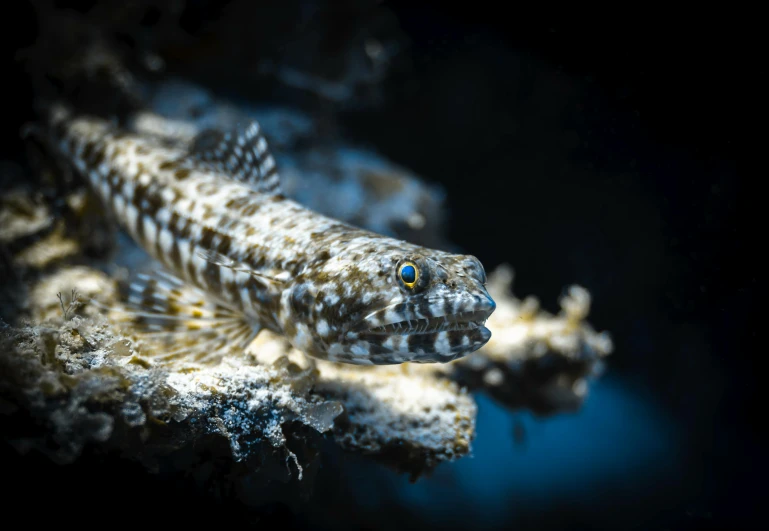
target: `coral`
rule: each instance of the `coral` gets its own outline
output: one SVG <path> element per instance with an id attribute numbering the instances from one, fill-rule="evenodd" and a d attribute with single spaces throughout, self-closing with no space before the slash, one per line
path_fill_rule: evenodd
<path id="1" fill-rule="evenodd" d="M 256 474 L 260 481 L 299 479 L 309 484 L 324 454 L 341 449 L 361 454 L 417 476 L 439 464 L 469 454 L 475 433 L 476 406 L 471 391 L 483 390 L 509 408 L 526 408 L 539 413 L 576 409 L 586 395 L 588 379 L 600 372 L 601 360 L 613 350 L 609 336 L 595 332 L 586 321 L 590 306 L 589 292 L 577 286 L 569 288 L 557 316 L 541 310 L 535 298 L 520 300 L 511 294 L 512 271 L 505 266 L 489 275 L 489 290 L 498 305 L 487 324 L 493 339 L 474 355 L 448 364 L 363 367 L 309 360 L 280 337 L 263 331 L 245 352 L 232 351 L 217 364 L 197 364 L 187 359 L 160 362 L 156 345 L 142 341 L 103 308 L 119 308 L 124 284 L 137 269 L 158 267 L 123 234 L 117 231 L 82 183 L 39 152 L 32 159 L 38 186 L 29 186 L 16 167 L 0 166 L 14 187 L 0 202 L 0 236 L 3 303 L 0 336 L 0 413 L 6 418 L 4 436 L 20 450 L 38 449 L 60 462 L 72 461 L 86 451 L 116 451 L 153 469 L 170 464 L 182 468 L 207 461 L 206 451 L 226 462 L 220 480 L 228 482 Z M 295 108 L 257 106 L 220 99 L 204 88 L 177 79 L 144 84 L 123 68 L 118 55 L 106 49 L 85 57 L 84 64 L 62 67 L 58 74 L 72 81 L 106 72 L 106 89 L 126 96 L 107 106 L 117 107 L 125 99 L 122 118 L 128 128 L 186 145 L 204 128 L 227 129 L 252 118 L 261 123 L 280 164 L 284 193 L 309 207 L 368 229 L 438 248 L 451 248 L 442 231 L 444 191 L 370 150 L 325 133 L 330 125 Z"/>
<path id="2" fill-rule="evenodd" d="M 0 243 L 5 244 L 32 236 L 47 228 L 51 225 L 51 213 L 44 203 L 39 202 L 23 189 L 17 188 L 5 192 L 0 198 Z"/>
<path id="3" fill-rule="evenodd" d="M 303 465 L 287 445 L 287 435 L 296 421 L 321 433 L 330 433 L 345 448 L 371 454 L 396 455 L 399 468 L 417 470 L 467 453 L 473 435 L 475 406 L 469 395 L 454 383 L 397 370 L 361 371 L 328 363 L 318 367 L 278 337 L 263 333 L 251 348 L 257 354 L 235 353 L 215 365 L 195 365 L 183 361 L 161 365 L 132 338 L 98 315 L 99 310 L 89 303 L 91 296 L 117 301 L 117 283 L 100 271 L 74 266 L 44 277 L 31 287 L 29 301 L 35 324 L 2 328 L 0 393 L 8 409 L 28 412 L 43 429 L 39 434 L 19 433 L 11 435 L 17 447 L 42 449 L 58 461 L 71 461 L 90 443 L 123 446 L 124 454 L 148 462 L 210 434 L 226 439 L 234 462 L 250 458 L 265 442 L 282 451 L 291 459 L 301 480 Z M 69 302 L 62 292 L 78 298 L 74 313 L 70 315 Z M 344 413 L 344 419 L 335 426 L 335 419 Z M 141 443 L 124 446 L 138 439 Z"/>
<path id="4" fill-rule="evenodd" d="M 539 413 L 576 410 L 588 393 L 588 378 L 597 376 L 602 368 L 602 359 L 613 352 L 613 344 L 608 332 L 597 333 L 585 320 L 589 313 L 591 298 L 588 291 L 578 286 L 570 286 L 560 301 L 561 311 L 557 316 L 540 309 L 537 299 L 530 297 L 522 301 L 512 295 L 510 290 L 514 271 L 508 266 L 501 266 L 489 275 L 488 288 L 498 307 L 486 323 L 492 332 L 492 338 L 480 351 L 444 368 L 452 378 L 472 388 L 481 388 L 508 407 L 525 407 Z"/>
<path id="5" fill-rule="evenodd" d="M 368 454 L 381 454 L 401 468 L 418 465 L 430 467 L 441 461 L 453 459 L 468 453 L 474 435 L 476 406 L 469 394 L 454 382 L 443 381 L 428 373 L 410 371 L 408 367 L 370 367 L 360 369 L 321 361 L 319 380 L 315 390 L 323 395 L 343 399 L 349 423 L 335 432 L 336 439 L 345 448 L 363 451 Z"/>
<path id="6" fill-rule="evenodd" d="M 321 440 L 332 441 L 341 449 L 366 455 L 416 476 L 438 464 L 468 454 L 475 434 L 476 405 L 469 391 L 481 389 L 507 406 L 543 413 L 577 408 L 585 396 L 588 378 L 597 374 L 601 360 L 613 350 L 609 335 L 596 333 L 585 320 L 591 303 L 587 290 L 574 286 L 561 301 L 562 311 L 556 316 L 540 310 L 536 299 L 519 300 L 511 294 L 512 270 L 504 266 L 489 275 L 489 290 L 499 306 L 487 323 L 493 339 L 476 353 L 455 363 L 385 367 L 348 366 L 308 359 L 280 337 L 263 331 L 246 352 L 232 352 L 217 364 L 196 364 L 188 360 L 162 362 L 155 354 L 158 346 L 142 341 L 103 308 L 120 307 L 122 285 L 140 267 L 154 267 L 142 250 L 122 235 L 115 239 L 109 223 L 93 221 L 99 210 L 86 190 L 75 183 L 56 193 L 37 193 L 23 186 L 4 196 L 0 211 L 3 226 L 0 237 L 14 271 L 23 271 L 23 281 L 9 283 L 20 292 L 14 324 L 2 327 L 0 395 L 4 412 L 16 419 L 31 418 L 35 422 L 9 422 L 8 438 L 20 449 L 38 448 L 58 461 L 72 461 L 87 448 L 114 449 L 153 468 L 171 456 L 214 448 L 234 466 L 245 463 L 245 470 L 273 479 L 306 478 L 316 468 Z M 435 225 L 421 224 L 417 216 L 439 218 L 442 192 L 369 151 L 339 143 L 321 149 L 307 146 L 302 140 L 318 126 L 298 111 L 274 109 L 266 114 L 215 100 L 202 89 L 185 85 L 178 92 L 176 121 L 151 111 L 134 114 L 133 127 L 183 143 L 204 127 L 231 127 L 241 116 L 270 120 L 285 178 L 285 189 L 299 201 L 365 227 L 430 243 L 444 240 Z M 348 197 L 345 209 L 337 201 L 322 203 L 325 197 Z M 185 116 L 195 105 L 208 111 Z"/>
<path id="7" fill-rule="evenodd" d="M 141 444 L 124 449 L 125 454 L 151 463 L 159 455 L 192 444 L 202 436 L 215 435 L 226 439 L 234 461 L 246 459 L 265 443 L 282 450 L 301 476 L 303 466 L 287 445 L 287 434 L 296 421 L 332 438 L 343 448 L 373 456 L 415 474 L 442 461 L 468 454 L 474 434 L 475 402 L 462 384 L 483 388 L 507 404 L 550 410 L 573 407 L 584 395 L 584 379 L 595 361 L 609 352 L 611 344 L 580 321 L 587 311 L 586 301 L 573 297 L 564 299 L 565 312 L 558 317 L 524 311 L 527 305 L 501 293 L 495 293 L 502 312 L 490 325 L 499 337 L 473 356 L 449 365 L 409 365 L 389 367 L 359 367 L 309 360 L 280 337 L 263 332 L 245 353 L 234 352 L 217 365 L 196 365 L 183 361 L 160 365 L 128 331 L 122 331 L 99 315 L 101 310 L 88 302 L 94 297 L 117 304 L 118 282 L 101 272 L 85 267 L 67 267 L 39 278 L 29 289 L 29 308 L 35 324 L 2 329 L 2 381 L 0 393 L 14 411 L 27 411 L 45 428 L 39 435 L 15 434 L 16 446 L 44 448 L 59 461 L 75 459 L 86 443 L 123 444 L 129 440 L 141 439 Z M 499 290 L 510 282 L 504 271 L 492 276 L 491 285 Z M 152 427 L 157 423 L 165 428 L 159 432 Z"/>

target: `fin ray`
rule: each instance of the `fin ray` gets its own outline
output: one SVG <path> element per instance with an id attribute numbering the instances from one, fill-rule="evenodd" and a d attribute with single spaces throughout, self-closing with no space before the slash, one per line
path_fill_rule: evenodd
<path id="1" fill-rule="evenodd" d="M 185 358 L 204 363 L 215 362 L 230 350 L 237 349 L 244 350 L 260 331 L 261 326 L 238 311 L 212 300 L 196 288 L 190 286 L 164 270 L 156 270 L 152 274 L 138 273 L 133 281 L 129 283 L 126 301 L 124 307 L 108 309 L 120 315 L 119 322 L 126 324 L 133 335 L 148 342 L 148 347 L 158 350 L 156 357 L 161 360 L 171 360 Z"/>

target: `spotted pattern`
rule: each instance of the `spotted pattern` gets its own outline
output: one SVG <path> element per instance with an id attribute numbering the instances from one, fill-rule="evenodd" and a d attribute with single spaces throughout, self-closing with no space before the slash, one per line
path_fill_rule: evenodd
<path id="1" fill-rule="evenodd" d="M 92 187 L 131 236 L 183 282 L 200 290 L 217 303 L 243 316 L 255 333 L 263 327 L 284 335 L 295 347 L 314 357 L 353 364 L 392 364 L 406 362 L 447 362 L 473 352 L 487 342 L 491 334 L 483 325 L 495 306 L 485 287 L 485 272 L 477 258 L 429 249 L 357 228 L 314 212 L 281 195 L 273 161 L 256 125 L 249 129 L 246 137 L 201 138 L 194 153 L 165 145 L 150 137 L 129 134 L 102 120 L 57 112 L 50 122 L 54 144 L 88 179 Z M 405 260 L 419 269 L 414 285 L 406 286 L 398 271 Z"/>

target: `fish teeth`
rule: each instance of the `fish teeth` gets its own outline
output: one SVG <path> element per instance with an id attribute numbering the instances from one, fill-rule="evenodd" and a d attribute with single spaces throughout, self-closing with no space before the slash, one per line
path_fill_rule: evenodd
<path id="1" fill-rule="evenodd" d="M 479 328 L 482 323 L 464 320 L 460 318 L 462 314 L 457 315 L 445 315 L 432 318 L 411 319 L 379 326 L 370 329 L 371 332 L 378 333 L 407 333 L 417 334 L 431 332 L 438 332 L 460 330 L 473 330 Z"/>

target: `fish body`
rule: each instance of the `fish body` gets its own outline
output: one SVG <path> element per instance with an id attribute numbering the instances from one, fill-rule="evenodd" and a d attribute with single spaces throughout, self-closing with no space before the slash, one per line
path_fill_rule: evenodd
<path id="1" fill-rule="evenodd" d="M 488 341 L 491 333 L 483 325 L 496 306 L 485 288 L 485 270 L 475 257 L 434 250 L 367 231 L 314 212 L 283 196 L 274 162 L 258 124 L 230 133 L 208 131 L 200 134 L 192 147 L 174 145 L 154 136 L 133 134 L 96 117 L 74 116 L 64 108 L 55 108 L 47 125 L 50 142 L 84 177 L 114 217 L 136 242 L 167 269 L 132 285 L 131 299 L 138 317 L 153 323 L 151 330 L 189 336 L 200 332 L 204 338 L 185 349 L 202 353 L 237 343 L 247 344 L 263 328 L 285 336 L 293 346 L 313 357 L 355 364 L 393 364 L 405 362 L 447 362 L 475 351 Z"/>

